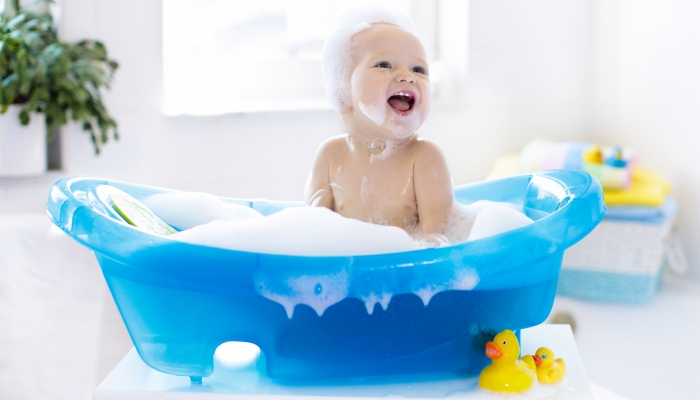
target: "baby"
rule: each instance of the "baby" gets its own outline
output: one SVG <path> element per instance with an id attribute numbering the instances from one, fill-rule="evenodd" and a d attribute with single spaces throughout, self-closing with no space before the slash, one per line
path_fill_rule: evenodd
<path id="1" fill-rule="evenodd" d="M 444 234 L 445 223 L 453 204 L 453 188 L 446 162 L 439 147 L 415 133 L 428 116 L 431 103 L 431 88 L 425 50 L 415 34 L 415 26 L 408 16 L 400 12 L 383 9 L 366 9 L 347 14 L 323 47 L 323 63 L 327 97 L 340 116 L 346 135 L 331 138 L 320 144 L 305 190 L 306 205 L 326 207 L 346 217 L 379 224 L 402 227 L 419 241 L 432 245 L 449 244 Z"/>

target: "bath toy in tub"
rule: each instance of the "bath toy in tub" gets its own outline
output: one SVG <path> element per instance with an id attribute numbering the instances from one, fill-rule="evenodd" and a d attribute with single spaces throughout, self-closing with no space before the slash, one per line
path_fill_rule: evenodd
<path id="1" fill-rule="evenodd" d="M 509 330 L 504 330 L 496 335 L 492 341 L 486 343 L 486 356 L 491 359 L 491 365 L 487 366 L 480 374 L 478 383 L 481 388 L 496 392 L 505 393 L 523 393 L 531 388 L 536 378 L 535 364 L 519 359 L 520 352 L 520 348 L 518 340 L 515 334 Z M 533 360 L 530 356 L 529 360 Z"/>
<path id="2" fill-rule="evenodd" d="M 162 235 L 176 234 L 177 230 L 154 214 L 150 209 L 140 202 L 121 190 L 110 186 L 105 185 L 96 188 L 96 192 L 101 199 L 113 207 L 116 212 L 128 223 L 152 233 Z"/>
<path id="3" fill-rule="evenodd" d="M 585 172 L 563 170 L 523 175 L 456 187 L 455 200 L 464 205 L 483 200 L 513 203 L 535 222 L 526 226 L 491 237 L 443 247 L 389 254 L 358 256 L 297 256 L 262 254 L 222 249 L 175 241 L 169 236 L 156 235 L 127 224 L 98 192 L 99 187 L 116 187 L 139 201 L 170 190 L 90 178 L 67 178 L 57 181 L 50 190 L 47 211 L 52 221 L 73 238 L 93 251 L 138 353 L 146 364 L 162 372 L 199 379 L 213 373 L 213 354 L 219 345 L 228 341 L 251 342 L 260 347 L 269 377 L 303 379 L 333 376 L 357 376 L 444 371 L 476 374 L 490 362 L 482 350 L 494 333 L 508 328 L 515 331 L 542 323 L 551 311 L 564 250 L 580 240 L 598 224 L 606 211 L 599 183 Z M 266 215 L 303 203 L 222 199 L 227 202 L 245 205 Z M 320 314 L 312 307 L 322 303 L 326 309 Z M 285 305 L 294 311 L 288 315 Z"/>

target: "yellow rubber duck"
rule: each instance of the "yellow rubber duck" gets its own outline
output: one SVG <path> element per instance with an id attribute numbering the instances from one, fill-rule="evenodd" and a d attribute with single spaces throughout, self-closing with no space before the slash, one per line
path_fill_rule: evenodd
<path id="1" fill-rule="evenodd" d="M 562 358 L 554 359 L 554 353 L 548 348 L 542 347 L 537 350 L 536 355 L 533 357 L 537 366 L 537 378 L 540 383 L 556 383 L 562 380 L 566 372 L 566 364 Z M 539 363 L 536 362 L 539 358 Z"/>
<path id="2" fill-rule="evenodd" d="M 526 355 L 520 358 L 520 360 L 524 362 L 528 368 L 532 373 L 536 375 L 537 369 L 537 364 L 538 366 L 541 362 L 536 355 L 534 356 L 530 355 Z"/>
<path id="3" fill-rule="evenodd" d="M 500 393 L 523 393 L 532 387 L 536 375 L 532 367 L 527 361 L 518 359 L 520 348 L 517 338 L 513 332 L 509 330 L 504 330 L 495 336 L 494 341 L 486 343 L 486 356 L 492 360 L 491 365 L 487 366 L 481 373 L 479 377 L 479 385 L 481 388 Z"/>
<path id="4" fill-rule="evenodd" d="M 588 162 L 594 164 L 603 164 L 603 155 L 601 147 L 598 145 L 593 145 L 583 153 L 583 159 Z"/>

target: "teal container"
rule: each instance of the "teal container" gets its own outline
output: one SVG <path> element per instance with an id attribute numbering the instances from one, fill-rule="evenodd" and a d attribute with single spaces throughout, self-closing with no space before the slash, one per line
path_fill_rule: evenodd
<path id="1" fill-rule="evenodd" d="M 467 374 L 479 372 L 489 361 L 484 354 L 484 344 L 502 329 L 518 330 L 542 323 L 551 311 L 564 250 L 583 238 L 599 223 L 606 211 L 599 182 L 584 172 L 561 170 L 519 176 L 456 187 L 455 199 L 465 205 L 481 199 L 518 204 L 535 223 L 495 236 L 446 247 L 381 255 L 320 257 L 259 254 L 194 245 L 151 234 L 124 223 L 95 193 L 100 184 L 117 187 L 139 200 L 169 190 L 89 178 L 68 178 L 57 181 L 50 190 L 47 211 L 52 221 L 74 239 L 94 251 L 108 285 L 137 350 L 144 362 L 158 371 L 200 379 L 213 373 L 213 355 L 219 345 L 230 340 L 255 343 L 265 355 L 267 372 L 271 378 L 300 380 L 320 378 L 448 371 Z M 297 304 L 290 319 L 283 305 L 261 294 L 265 291 L 288 297 L 305 290 L 312 296 L 342 296 L 320 315 L 307 304 Z M 266 215 L 301 203 L 221 199 L 228 202 L 246 205 Z M 370 314 L 363 299 L 380 294 L 392 295 L 386 310 L 377 303 Z M 425 305 L 423 293 L 434 293 Z"/>

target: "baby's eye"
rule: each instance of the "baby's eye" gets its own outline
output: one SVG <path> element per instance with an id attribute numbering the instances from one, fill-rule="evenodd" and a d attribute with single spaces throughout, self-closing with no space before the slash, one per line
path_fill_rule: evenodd
<path id="1" fill-rule="evenodd" d="M 391 68 L 390 64 L 387 62 L 379 62 L 376 66 L 376 67 L 383 68 Z"/>
<path id="2" fill-rule="evenodd" d="M 413 67 L 412 72 L 424 74 L 425 72 L 423 68 L 419 67 Z"/>

